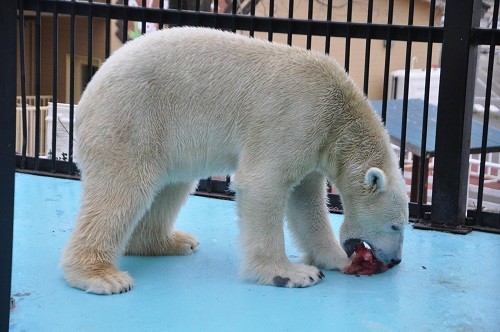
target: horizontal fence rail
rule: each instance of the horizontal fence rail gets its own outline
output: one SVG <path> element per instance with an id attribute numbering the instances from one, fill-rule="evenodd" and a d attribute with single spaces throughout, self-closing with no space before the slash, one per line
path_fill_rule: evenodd
<path id="1" fill-rule="evenodd" d="M 121 20 L 153 22 L 163 24 L 212 27 L 220 29 L 269 32 L 278 33 L 290 33 L 296 35 L 301 35 L 357 38 L 364 39 L 376 39 L 385 40 L 390 33 L 392 40 L 406 41 L 410 33 L 414 42 L 427 42 L 430 34 L 433 42 L 440 43 L 443 39 L 443 29 L 438 27 L 391 25 L 368 23 L 321 21 L 272 17 L 252 16 L 224 13 L 214 13 L 166 9 L 160 9 L 137 7 L 129 7 L 109 4 L 85 2 L 75 2 L 52 0 L 24 0 L 24 10 L 38 10 L 42 12 L 55 12 L 68 15 L 73 14 L 81 16 L 99 18 L 109 18 Z"/>
<path id="2" fill-rule="evenodd" d="M 213 3 L 213 11 L 208 13 L 205 0 L 191 1 L 193 8 L 184 8 L 174 0 L 168 7 L 161 0 L 156 8 L 147 8 L 144 2 L 138 2 L 139 7 L 128 6 L 128 0 L 113 5 L 109 0 L 98 2 L 42 0 L 18 0 L 18 8 L 20 65 L 21 71 L 17 121 L 18 135 L 16 163 L 18 171 L 76 178 L 80 178 L 73 149 L 74 142 L 73 125 L 82 77 L 90 78 L 112 51 L 113 19 L 121 24 L 122 30 L 116 33 L 121 42 L 128 40 L 127 25 L 131 22 L 137 22 L 143 32 L 150 23 L 163 27 L 180 25 L 203 26 L 239 32 L 270 40 L 285 36 L 284 42 L 336 56 L 375 105 L 383 121 L 387 123 L 401 167 L 407 179 L 411 199 L 410 212 L 413 218 L 430 221 L 443 204 L 434 204 L 434 199 L 447 190 L 434 178 L 434 157 L 438 160 L 438 167 L 456 167 L 439 159 L 434 149 L 452 138 L 436 135 L 436 116 L 441 110 L 432 103 L 437 103 L 435 76 L 439 82 L 439 62 L 441 47 L 454 32 L 439 24 L 439 16 L 435 0 L 429 1 L 427 12 L 422 13 L 421 2 L 410 0 L 403 11 L 396 0 L 377 1 L 371 0 L 349 1 L 341 8 L 331 0 L 323 2 L 310 1 L 305 4 L 305 12 L 299 15 L 295 1 L 257 0 L 242 3 L 228 2 L 228 8 L 220 9 L 218 0 Z M 464 226 L 488 230 L 500 229 L 500 210 L 483 209 L 483 202 L 492 195 L 484 195 L 486 169 L 491 180 L 495 163 L 490 162 L 492 150 L 488 146 L 491 93 L 484 96 L 484 114 L 481 125 L 482 144 L 474 152 L 479 154 L 479 161 L 471 160 L 466 171 L 480 179 L 473 192 L 476 208 L 471 207 L 460 223 Z M 468 41 L 473 48 L 482 45 L 488 48 L 489 60 L 485 91 L 491 90 L 494 73 L 493 61 L 500 38 L 496 23 L 489 27 L 471 26 L 467 35 Z M 219 176 L 200 181 L 198 194 L 229 198 L 235 195 L 230 189 L 231 176 Z M 329 188 L 331 211 L 342 212 L 342 206 L 335 188 Z M 26 43 L 34 48 L 31 72 L 26 72 Z M 393 71 L 396 62 L 400 64 L 402 83 L 399 87 Z M 492 21 L 498 22 L 498 0 L 490 10 Z M 415 98 L 416 76 L 422 77 L 422 89 Z M 449 222 L 452 228 L 458 226 L 457 215 L 452 215 Z M 32 87 L 31 92 L 26 92 L 27 76 L 31 79 Z M 64 139 L 66 152 L 62 153 L 57 149 Z M 413 125 L 415 114 L 420 125 L 418 131 Z M 64 80 L 66 84 L 66 94 L 59 91 Z M 41 77 L 42 73 L 52 76 L 50 81 Z M 47 90 L 52 104 L 46 105 Z M 414 70 L 416 59 L 422 70 Z M 364 11 L 361 19 L 359 13 L 361 3 Z M 405 12 L 402 20 L 396 12 Z M 98 32 L 104 27 L 104 39 Z M 395 112 L 400 112 L 400 117 L 394 120 Z M 392 132 L 389 127 L 394 124 L 398 125 Z M 61 63 L 66 63 L 66 69 L 61 69 Z M 50 82 L 51 90 L 43 82 Z M 87 45 L 83 52 L 80 44 Z M 380 44 L 385 48 L 380 53 Z M 495 186 L 490 180 L 488 186 Z M 372 86 L 378 81 L 380 86 Z M 438 188 L 432 186 L 437 181 Z M 61 47 L 65 53 L 58 52 Z"/>

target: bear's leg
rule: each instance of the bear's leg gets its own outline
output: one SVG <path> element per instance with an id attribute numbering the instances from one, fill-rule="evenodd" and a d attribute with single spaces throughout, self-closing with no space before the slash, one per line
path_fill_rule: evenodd
<path id="1" fill-rule="evenodd" d="M 87 176 L 84 180 L 81 205 L 75 230 L 65 248 L 61 261 L 61 265 L 64 270 L 67 281 L 73 286 L 91 293 L 102 294 L 109 294 L 125 292 L 133 288 L 133 280 L 127 272 L 121 271 L 116 267 L 116 261 L 123 252 L 129 237 L 138 221 L 145 213 L 151 204 L 155 193 L 153 187 L 144 185 L 138 181 L 134 181 L 138 176 L 131 176 L 126 179 L 117 178 L 107 179 L 102 178 L 98 179 L 87 171 Z"/>
<path id="2" fill-rule="evenodd" d="M 350 261 L 345 252 L 341 247 L 333 232 L 328 216 L 328 212 L 326 202 L 326 179 L 321 173 L 313 172 L 304 178 L 300 184 L 295 187 L 286 204 L 286 214 L 288 221 L 290 230 L 296 239 L 298 244 L 306 254 L 305 259 L 305 263 L 328 269 L 340 269 L 350 264 Z"/>
<path id="3" fill-rule="evenodd" d="M 145 255 L 149 256 L 160 255 L 187 255 L 197 250 L 198 242 L 195 237 L 187 233 L 173 229 L 173 225 L 177 216 L 179 210 L 186 200 L 190 192 L 195 188 L 195 184 L 190 183 L 186 184 L 172 184 L 164 187 L 155 198 L 151 207 L 141 220 L 135 229 L 130 239 L 126 250 L 126 254 L 131 255 Z"/>
<path id="4" fill-rule="evenodd" d="M 283 226 L 285 200 L 289 191 L 288 186 L 281 186 L 273 180 L 273 176 L 263 180 L 262 171 L 252 172 L 253 175 L 242 172 L 236 175 L 236 195 L 240 220 L 240 240 L 244 256 L 241 272 L 242 277 L 254 280 L 260 283 L 284 287 L 306 287 L 316 283 L 325 276 L 317 267 L 303 264 L 295 265 L 290 262 L 285 253 Z M 246 179 L 245 183 L 239 182 L 237 178 Z"/>

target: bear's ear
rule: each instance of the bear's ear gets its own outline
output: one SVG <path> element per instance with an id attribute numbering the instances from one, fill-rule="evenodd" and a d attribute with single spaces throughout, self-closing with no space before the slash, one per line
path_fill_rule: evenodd
<path id="1" fill-rule="evenodd" d="M 382 192 L 386 190 L 386 187 L 387 183 L 385 174 L 381 169 L 374 167 L 372 167 L 366 172 L 365 177 L 365 181 L 364 183 L 366 188 L 371 190 L 373 192 Z"/>

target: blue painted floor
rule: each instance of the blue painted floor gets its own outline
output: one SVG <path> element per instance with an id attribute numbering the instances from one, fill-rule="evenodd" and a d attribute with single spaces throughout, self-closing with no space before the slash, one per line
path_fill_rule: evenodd
<path id="1" fill-rule="evenodd" d="M 415 230 L 408 226 L 402 263 L 388 272 L 370 277 L 345 276 L 336 271 L 325 271 L 326 278 L 318 285 L 302 289 L 290 289 L 255 285 L 238 279 L 240 255 L 238 251 L 236 214 L 234 202 L 192 196 L 180 214 L 177 226 L 196 235 L 201 243 L 199 251 L 190 256 L 178 257 L 123 257 L 119 264 L 135 278 L 136 286 L 131 292 L 112 296 L 91 295 L 67 286 L 58 265 L 61 250 L 73 228 L 80 198 L 80 182 L 21 174 L 16 174 L 13 292 L 17 307 L 11 312 L 10 331 L 352 331 L 500 331 L 500 236 L 475 231 L 466 236 Z M 300 254 L 287 240 L 289 257 L 295 262 Z M 343 216 L 331 215 L 332 224 L 337 232 Z"/>

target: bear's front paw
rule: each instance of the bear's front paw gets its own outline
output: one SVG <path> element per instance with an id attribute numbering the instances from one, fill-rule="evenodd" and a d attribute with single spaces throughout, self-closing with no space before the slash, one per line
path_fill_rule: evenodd
<path id="1" fill-rule="evenodd" d="M 257 268 L 252 272 L 247 269 L 242 273 L 252 279 L 256 279 L 259 283 L 289 288 L 306 287 L 311 286 L 315 284 L 326 276 L 317 267 L 303 264 L 296 265 L 286 264 L 286 267 L 280 267 L 273 265 L 267 266 L 261 266 Z"/>
<path id="2" fill-rule="evenodd" d="M 71 286 L 84 290 L 89 293 L 100 294 L 113 294 L 126 292 L 132 289 L 134 283 L 133 280 L 127 272 L 118 270 L 112 265 L 105 264 L 103 265 L 94 266 L 88 269 L 72 268 L 67 268 L 65 277 Z"/>

